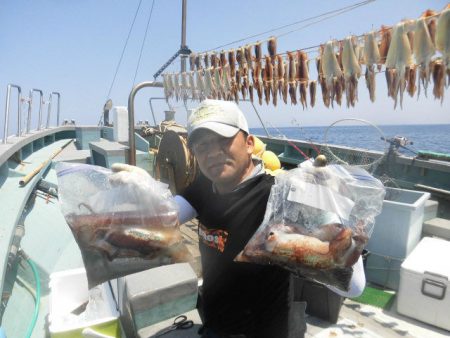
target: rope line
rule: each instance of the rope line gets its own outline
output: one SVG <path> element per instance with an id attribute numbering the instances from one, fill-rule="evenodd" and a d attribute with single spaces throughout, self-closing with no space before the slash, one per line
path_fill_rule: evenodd
<path id="1" fill-rule="evenodd" d="M 139 68 L 143 50 L 147 36 L 149 25 L 151 19 L 154 6 L 155 0 L 153 0 L 151 8 L 147 22 L 146 28 L 143 40 L 141 47 L 137 65 L 136 68 L 133 80 L 133 86 L 134 88 L 136 78 Z"/>
<path id="2" fill-rule="evenodd" d="M 119 61 L 116 67 L 115 73 L 111 84 L 107 95 L 106 99 L 107 101 L 110 97 L 111 92 L 119 69 L 124 55 L 125 50 L 127 46 L 129 39 L 137 17 L 142 1 L 143 0 L 139 0 L 138 6 L 135 13 L 132 23 L 129 30 L 128 35 L 125 42 Z"/>
<path id="3" fill-rule="evenodd" d="M 361 2 L 354 4 L 335 10 L 324 13 L 311 17 L 289 24 L 285 25 L 265 31 L 261 33 L 256 34 L 228 43 L 200 53 L 197 53 L 200 55 L 226 47 L 243 41 L 251 39 L 282 29 L 315 19 L 328 15 L 347 10 L 349 11 L 356 8 L 370 3 L 377 0 L 366 0 Z M 283 35 L 289 34 L 287 33 Z"/>

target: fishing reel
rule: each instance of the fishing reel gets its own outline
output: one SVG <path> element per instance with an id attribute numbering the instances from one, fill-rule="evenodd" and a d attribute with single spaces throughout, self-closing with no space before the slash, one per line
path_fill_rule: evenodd
<path id="1" fill-rule="evenodd" d="M 414 143 L 405 137 L 401 136 L 395 136 L 392 138 L 387 138 L 381 137 L 381 139 L 389 143 L 389 152 L 398 152 L 399 148 L 403 148 L 409 150 L 411 150 L 406 147 L 409 145 L 413 145 Z"/>

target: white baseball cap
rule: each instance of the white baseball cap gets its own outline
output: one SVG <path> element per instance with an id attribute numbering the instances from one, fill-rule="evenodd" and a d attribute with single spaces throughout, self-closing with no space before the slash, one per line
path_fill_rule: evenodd
<path id="1" fill-rule="evenodd" d="M 228 138 L 236 135 L 239 130 L 242 130 L 248 134 L 249 132 L 247 120 L 242 112 L 234 102 L 228 101 L 206 99 L 190 114 L 188 121 L 188 137 L 189 143 L 196 131 L 202 129 L 207 129 L 224 137 Z"/>

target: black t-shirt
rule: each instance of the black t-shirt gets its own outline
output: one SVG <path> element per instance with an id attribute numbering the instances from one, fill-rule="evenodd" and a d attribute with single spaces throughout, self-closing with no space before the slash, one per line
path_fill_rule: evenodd
<path id="1" fill-rule="evenodd" d="M 203 273 L 202 294 L 200 300 L 204 315 L 204 325 L 216 331 L 231 334 L 243 333 L 250 337 L 283 337 L 287 335 L 289 276 L 288 272 L 276 266 L 260 265 L 233 261 L 236 256 L 244 247 L 262 222 L 271 188 L 275 180 L 271 175 L 262 174 L 245 181 L 237 190 L 224 194 L 214 193 L 211 182 L 202 175 L 184 192 L 183 197 L 197 210 L 199 223 L 199 243 Z"/>

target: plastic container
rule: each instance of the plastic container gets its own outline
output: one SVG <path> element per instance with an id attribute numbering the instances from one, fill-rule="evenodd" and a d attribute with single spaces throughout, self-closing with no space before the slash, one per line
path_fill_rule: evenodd
<path id="1" fill-rule="evenodd" d="M 398 289 L 399 274 L 400 272 L 399 267 L 408 254 L 413 250 L 418 243 L 421 237 L 425 203 L 430 197 L 430 193 L 403 189 L 391 188 L 386 188 L 386 194 L 383 204 L 382 212 L 376 217 L 375 221 L 374 230 L 366 247 L 370 254 L 367 259 L 366 266 L 366 277 L 368 281 L 396 290 Z"/>
<path id="2" fill-rule="evenodd" d="M 128 119 L 128 112 L 127 107 L 123 106 L 116 106 L 112 108 L 113 120 L 113 135 L 114 141 L 119 142 L 128 142 L 128 124 L 129 126 Z"/>
<path id="3" fill-rule="evenodd" d="M 329 289 L 323 285 L 305 278 L 299 277 L 294 277 L 294 300 L 306 302 L 306 313 L 335 324 L 337 322 L 344 298 Z"/>
<path id="4" fill-rule="evenodd" d="M 397 311 L 402 314 L 445 329 L 450 331 L 450 265 L 447 258 L 450 257 L 450 242 L 439 238 L 424 237 L 410 255 L 406 259 L 401 266 L 400 275 L 400 284 L 399 291 L 397 295 Z"/>
<path id="5" fill-rule="evenodd" d="M 85 268 L 81 268 L 54 273 L 50 275 L 49 324 L 50 336 L 56 338 L 74 338 L 83 337 L 83 330 L 87 330 L 112 337 L 121 337 L 119 322 L 120 315 L 118 311 L 110 289 L 107 283 L 102 284 L 96 288 L 96 297 L 95 304 L 86 304 L 89 298 L 87 278 Z M 94 307 L 98 315 L 86 318 L 84 310 L 87 306 Z"/>

